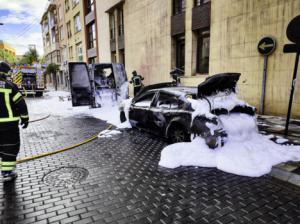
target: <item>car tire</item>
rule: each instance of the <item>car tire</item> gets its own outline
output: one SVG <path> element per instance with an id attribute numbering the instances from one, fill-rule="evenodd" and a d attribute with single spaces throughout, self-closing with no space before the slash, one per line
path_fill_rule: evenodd
<path id="1" fill-rule="evenodd" d="M 190 135 L 182 125 L 174 124 L 170 126 L 168 132 L 168 138 L 171 143 L 185 142 L 189 142 L 191 141 L 191 137 Z"/>
<path id="2" fill-rule="evenodd" d="M 126 117 L 124 111 L 121 111 L 120 114 L 120 120 L 122 123 L 126 121 Z"/>

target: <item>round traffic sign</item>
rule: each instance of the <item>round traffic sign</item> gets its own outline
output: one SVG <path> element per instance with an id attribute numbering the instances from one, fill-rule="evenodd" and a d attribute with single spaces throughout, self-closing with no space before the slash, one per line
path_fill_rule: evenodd
<path id="1" fill-rule="evenodd" d="M 257 48 L 259 53 L 263 55 L 269 55 L 273 53 L 276 47 L 276 43 L 275 39 L 274 39 L 271 37 L 263 37 L 259 42 Z"/>
<path id="2" fill-rule="evenodd" d="M 299 45 L 300 45 L 300 15 L 292 19 L 288 25 L 286 33 L 288 38 L 290 41 Z"/>

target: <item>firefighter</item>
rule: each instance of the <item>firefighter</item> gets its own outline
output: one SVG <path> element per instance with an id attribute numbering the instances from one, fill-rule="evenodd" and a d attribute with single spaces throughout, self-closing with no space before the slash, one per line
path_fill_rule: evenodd
<path id="1" fill-rule="evenodd" d="M 6 79 L 6 75 L 10 69 L 9 65 L 7 63 L 0 61 L 0 146 L 1 168 L 1 173 L 4 181 L 12 181 L 17 177 L 17 173 L 14 171 L 16 167 L 16 159 L 19 152 L 20 147 L 19 124 L 20 119 L 22 128 L 27 128 L 29 119 L 26 103 L 18 89 L 16 85 Z"/>
<path id="2" fill-rule="evenodd" d="M 143 81 L 144 79 L 145 78 L 140 75 L 138 75 L 136 71 L 134 71 L 132 72 L 133 76 L 130 82 L 132 85 L 133 83 L 134 91 L 134 96 L 138 95 L 137 94 L 141 89 L 143 85 L 142 83 L 142 79 Z"/>

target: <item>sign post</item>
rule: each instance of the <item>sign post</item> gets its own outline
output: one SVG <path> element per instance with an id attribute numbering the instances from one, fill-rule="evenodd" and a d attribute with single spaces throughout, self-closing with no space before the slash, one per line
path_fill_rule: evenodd
<path id="1" fill-rule="evenodd" d="M 286 33 L 289 40 L 295 44 L 288 44 L 284 45 L 283 53 L 296 53 L 295 63 L 294 67 L 293 76 L 289 101 L 287 116 L 284 134 L 286 136 L 288 135 L 289 121 L 290 119 L 292 106 L 294 94 L 294 90 L 296 85 L 297 77 L 298 65 L 299 61 L 300 49 L 300 15 L 292 19 L 288 25 Z"/>
<path id="2" fill-rule="evenodd" d="M 260 103 L 260 114 L 264 114 L 265 95 L 266 87 L 267 70 L 268 60 L 268 56 L 272 54 L 274 51 L 276 47 L 276 41 L 271 37 L 263 37 L 259 42 L 257 48 L 259 53 L 263 55 L 264 57 L 263 77 L 262 84 L 262 91 Z"/>

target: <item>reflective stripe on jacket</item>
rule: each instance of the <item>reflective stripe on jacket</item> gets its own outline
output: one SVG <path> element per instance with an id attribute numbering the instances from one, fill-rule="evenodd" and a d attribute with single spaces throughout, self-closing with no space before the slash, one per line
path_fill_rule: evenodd
<path id="1" fill-rule="evenodd" d="M 4 124 L 11 123 L 18 123 L 20 119 L 20 117 L 25 119 L 27 118 L 28 120 L 28 113 L 26 104 L 24 99 L 19 91 L 17 86 L 11 82 L 3 79 L 0 79 L 0 126 Z"/>

